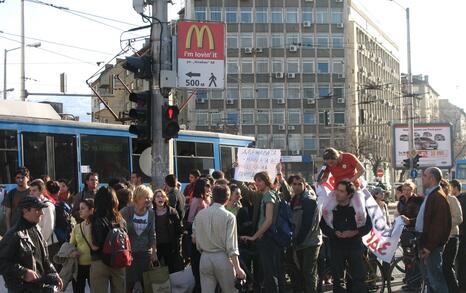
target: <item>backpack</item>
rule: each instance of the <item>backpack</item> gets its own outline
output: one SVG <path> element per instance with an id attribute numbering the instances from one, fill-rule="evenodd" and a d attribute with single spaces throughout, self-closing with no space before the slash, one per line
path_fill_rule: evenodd
<path id="1" fill-rule="evenodd" d="M 113 226 L 108 233 L 105 240 L 102 252 L 103 252 L 103 256 L 102 261 L 107 265 L 114 268 L 120 268 L 127 267 L 131 266 L 132 262 L 131 246 L 129 237 L 127 233 L 124 228 L 123 228 L 118 224 Z"/>
<path id="2" fill-rule="evenodd" d="M 55 205 L 55 221 L 54 232 L 56 236 L 59 243 L 69 242 L 71 233 L 73 228 L 72 219 L 72 209 L 69 204 L 63 201 L 58 201 Z"/>
<path id="3" fill-rule="evenodd" d="M 272 225 L 268 228 L 268 234 L 279 246 L 283 248 L 287 248 L 291 246 L 293 233 L 292 212 L 291 208 L 288 202 L 283 199 L 277 194 L 275 194 L 277 201 L 277 206 Z"/>

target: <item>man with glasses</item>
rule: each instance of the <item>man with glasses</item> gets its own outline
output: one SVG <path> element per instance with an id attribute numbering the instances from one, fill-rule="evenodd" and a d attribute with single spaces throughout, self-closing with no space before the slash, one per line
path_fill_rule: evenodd
<path id="1" fill-rule="evenodd" d="M 9 230 L 16 223 L 20 216 L 20 212 L 17 208 L 20 201 L 29 195 L 29 188 L 28 183 L 30 174 L 28 169 L 24 167 L 16 170 L 15 175 L 15 179 L 17 186 L 5 195 L 2 205 L 5 207 L 5 219 L 6 229 Z"/>

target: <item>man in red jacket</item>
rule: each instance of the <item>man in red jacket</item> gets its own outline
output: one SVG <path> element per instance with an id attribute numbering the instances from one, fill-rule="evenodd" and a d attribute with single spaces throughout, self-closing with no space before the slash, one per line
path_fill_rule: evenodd
<path id="1" fill-rule="evenodd" d="M 451 217 L 449 205 L 445 195 L 439 185 L 442 178 L 442 174 L 440 168 L 432 167 L 427 169 L 423 172 L 422 179 L 422 184 L 424 188 L 425 198 L 417 216 L 415 225 L 415 229 L 420 235 L 420 245 L 421 271 L 429 289 L 429 292 L 437 292 L 439 293 L 448 292 L 448 288 L 442 270 L 442 256 L 445 243 L 448 241 L 451 228 Z"/>

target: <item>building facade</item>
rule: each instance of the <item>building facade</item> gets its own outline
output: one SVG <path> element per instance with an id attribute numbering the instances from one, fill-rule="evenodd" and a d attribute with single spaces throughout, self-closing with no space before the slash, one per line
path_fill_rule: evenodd
<path id="1" fill-rule="evenodd" d="M 440 111 L 439 102 L 440 96 L 433 88 L 429 83 L 428 75 L 412 75 L 412 88 L 414 100 L 414 119 L 415 123 L 428 123 L 435 122 L 439 121 L 440 117 Z M 407 75 L 402 73 L 401 79 L 404 96 L 408 97 L 407 80 Z M 403 110 L 405 117 L 409 117 L 407 106 Z"/>
<path id="2" fill-rule="evenodd" d="M 452 125 L 452 129 L 453 137 L 452 135 L 454 154 L 454 159 L 466 159 L 466 115 L 465 110 L 451 103 L 446 99 L 439 99 L 439 114 L 443 122 L 450 122 Z"/>

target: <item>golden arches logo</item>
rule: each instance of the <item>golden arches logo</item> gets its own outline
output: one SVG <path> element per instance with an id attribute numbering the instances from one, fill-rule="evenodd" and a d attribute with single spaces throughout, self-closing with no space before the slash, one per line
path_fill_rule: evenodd
<path id="1" fill-rule="evenodd" d="M 208 40 L 209 44 L 209 48 L 210 50 L 214 50 L 215 49 L 215 45 L 212 32 L 210 28 L 206 25 L 202 25 L 200 29 L 198 25 L 191 25 L 187 33 L 186 40 L 186 49 L 191 49 L 192 38 L 193 32 L 195 32 L 197 44 L 197 48 L 202 48 L 203 46 L 203 42 L 204 34 L 207 33 Z"/>

